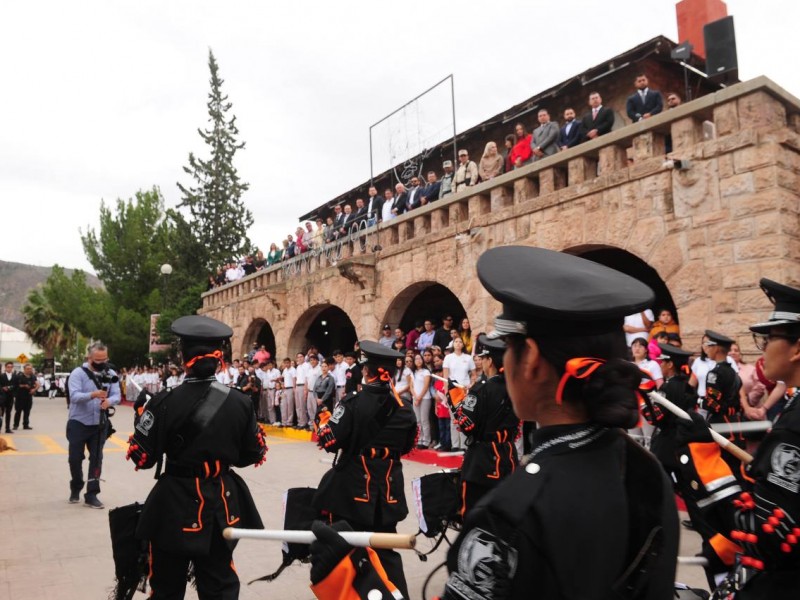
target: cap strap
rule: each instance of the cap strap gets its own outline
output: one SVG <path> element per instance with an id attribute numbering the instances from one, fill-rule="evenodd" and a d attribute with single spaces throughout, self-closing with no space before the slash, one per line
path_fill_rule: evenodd
<path id="1" fill-rule="evenodd" d="M 195 356 L 184 364 L 186 369 L 191 368 L 194 364 L 200 360 L 207 358 L 214 358 L 221 362 L 223 369 L 225 366 L 223 351 L 218 349 L 211 353 L 202 355 Z"/>
<path id="2" fill-rule="evenodd" d="M 599 368 L 607 362 L 602 359 L 581 357 L 571 359 L 566 363 L 565 372 L 561 378 L 556 393 L 556 402 L 558 405 L 562 404 L 564 388 L 570 378 L 581 379 L 585 379 L 589 377 Z"/>
<path id="3" fill-rule="evenodd" d="M 771 315 L 769 319 L 770 321 L 783 320 L 796 321 L 800 321 L 800 313 L 795 312 L 779 311 L 774 311 Z"/>

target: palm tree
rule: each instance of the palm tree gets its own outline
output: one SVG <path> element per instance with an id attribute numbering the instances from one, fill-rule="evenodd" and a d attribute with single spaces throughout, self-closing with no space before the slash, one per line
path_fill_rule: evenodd
<path id="1" fill-rule="evenodd" d="M 34 343 L 43 349 L 47 358 L 53 358 L 56 352 L 63 353 L 75 343 L 77 332 L 74 326 L 66 322 L 58 316 L 40 290 L 34 289 L 29 293 L 26 303 L 22 309 L 24 317 L 24 330 Z"/>

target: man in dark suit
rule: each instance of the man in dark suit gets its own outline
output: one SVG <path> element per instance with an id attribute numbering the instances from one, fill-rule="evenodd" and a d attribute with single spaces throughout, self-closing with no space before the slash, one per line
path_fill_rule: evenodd
<path id="1" fill-rule="evenodd" d="M 355 213 L 353 213 L 352 208 L 349 204 L 344 204 L 344 213 L 339 230 L 339 237 L 345 236 L 349 234 L 349 229 L 355 222 Z"/>
<path id="2" fill-rule="evenodd" d="M 343 226 L 344 218 L 343 210 L 341 205 L 337 205 L 332 209 L 334 210 L 333 223 L 333 239 L 336 239 L 341 236 L 340 231 Z"/>
<path id="3" fill-rule="evenodd" d="M 560 130 L 559 140 L 558 144 L 561 152 L 577 145 L 582 141 L 583 135 L 582 127 L 580 122 L 576 120 L 576 115 L 574 109 L 568 107 L 564 112 L 565 125 Z"/>
<path id="4" fill-rule="evenodd" d="M 583 116 L 581 124 L 584 131 L 586 132 L 584 141 L 594 139 L 611 131 L 614 123 L 614 114 L 612 110 L 602 105 L 602 98 L 598 92 L 592 92 L 589 97 L 589 102 L 590 110 Z"/>
<path id="5" fill-rule="evenodd" d="M 366 204 L 367 222 L 368 226 L 374 225 L 381 221 L 384 201 L 378 194 L 377 188 L 373 185 L 371 185 L 368 190 L 368 199 Z"/>
<path id="6" fill-rule="evenodd" d="M 6 362 L 4 371 L 0 376 L 0 414 L 4 415 L 6 420 L 6 433 L 12 433 L 11 426 L 11 417 L 14 404 L 14 400 L 18 379 L 18 374 L 14 372 L 13 366 L 13 362 Z M 0 416 L 0 430 L 2 430 L 2 416 Z"/>
<path id="7" fill-rule="evenodd" d="M 432 202 L 438 200 L 441 186 L 441 182 L 437 180 L 437 174 L 433 171 L 429 171 L 427 174 L 427 184 L 423 189 L 421 196 L 422 204 L 424 205 Z"/>
<path id="8" fill-rule="evenodd" d="M 636 92 L 627 98 L 626 107 L 626 111 L 629 118 L 634 122 L 649 118 L 659 113 L 663 110 L 663 100 L 660 91 L 649 89 L 648 79 L 645 74 L 637 74 L 635 81 Z"/>
<path id="9" fill-rule="evenodd" d="M 395 184 L 395 199 L 392 212 L 397 216 L 401 215 L 406 211 L 408 195 L 405 186 L 401 183 Z"/>
<path id="10" fill-rule="evenodd" d="M 367 209 L 362 198 L 356 198 L 356 209 L 353 214 L 353 223 L 359 224 L 362 222 L 367 220 Z"/>
<path id="11" fill-rule="evenodd" d="M 408 190 L 406 204 L 406 212 L 418 208 L 421 204 L 422 192 L 423 188 L 420 185 L 420 180 L 418 176 L 413 176 L 410 181 L 411 186 Z"/>

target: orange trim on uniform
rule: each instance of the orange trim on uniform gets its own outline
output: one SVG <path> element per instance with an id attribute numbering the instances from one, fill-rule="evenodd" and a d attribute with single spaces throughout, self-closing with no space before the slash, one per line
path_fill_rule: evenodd
<path id="1" fill-rule="evenodd" d="M 386 495 L 386 500 L 388 504 L 394 504 L 399 501 L 396 499 L 392 499 L 390 495 L 390 485 L 389 478 L 391 474 L 391 470 L 394 462 L 392 458 L 389 463 L 385 480 L 387 488 Z M 388 449 L 386 449 L 386 450 L 388 455 Z"/>
<path id="2" fill-rule="evenodd" d="M 468 394 L 464 388 L 457 388 L 457 387 L 448 391 L 447 394 L 453 407 L 457 408 L 466 396 Z"/>
<path id="3" fill-rule="evenodd" d="M 689 448 L 694 464 L 696 470 L 702 483 L 706 485 L 717 480 L 727 477 L 733 477 L 732 473 L 728 464 L 722 459 L 720 446 L 713 442 L 707 442 L 705 443 L 690 443 Z"/>
<path id="4" fill-rule="evenodd" d="M 153 577 L 153 566 L 152 547 L 152 543 L 148 543 L 148 582 L 151 582 Z M 150 588 L 150 592 L 147 597 L 151 597 L 154 595 L 154 591 L 152 588 L 152 582 Z"/>
<path id="5" fill-rule="evenodd" d="M 747 473 L 746 468 L 747 465 L 743 462 L 740 462 L 739 468 L 742 478 L 752 484 L 756 483 L 755 482 L 755 479 L 750 477 Z"/>
<path id="6" fill-rule="evenodd" d="M 208 478 L 210 475 L 210 468 L 207 462 L 204 461 L 203 466 L 205 474 L 205 478 Z"/>
<path id="7" fill-rule="evenodd" d="M 366 464 L 365 456 L 361 456 L 362 465 L 364 469 L 366 476 L 366 481 L 365 485 L 366 493 L 366 498 L 362 497 L 354 497 L 354 500 L 358 502 L 370 502 L 370 493 L 369 486 L 371 479 L 371 474 Z M 374 454 L 374 447 L 373 452 Z"/>
<path id="8" fill-rule="evenodd" d="M 515 470 L 516 466 L 513 456 L 513 448 L 514 450 L 513 444 L 509 442 L 508 444 L 509 452 L 509 459 L 511 466 L 511 472 L 512 474 Z"/>
<path id="9" fill-rule="evenodd" d="M 223 479 L 220 479 L 221 487 L 221 496 L 225 510 L 226 522 L 228 525 L 232 525 L 236 523 L 240 520 L 240 517 L 236 517 L 232 521 L 229 514 L 229 509 L 228 504 L 226 498 L 225 488 Z"/>
<path id="10" fill-rule="evenodd" d="M 351 557 L 352 551 L 338 564 L 324 580 L 310 587 L 315 596 L 322 600 L 361 600 L 361 596 L 357 593 L 353 586 L 357 573 Z M 389 579 L 375 551 L 370 548 L 366 548 L 366 553 L 371 565 L 393 597 L 399 597 L 399 593 L 396 587 Z"/>
<path id="11" fill-rule="evenodd" d="M 196 482 L 196 489 L 199 499 L 199 503 L 197 519 L 197 527 L 191 527 L 181 529 L 185 532 L 200 532 L 203 528 L 202 517 L 202 513 L 204 506 L 204 498 L 201 491 L 200 487 L 199 478 L 195 478 Z"/>
<path id="12" fill-rule="evenodd" d="M 741 547 L 724 536 L 718 533 L 708 540 L 714 551 L 726 566 L 731 566 L 735 563 L 736 554 L 740 553 L 744 550 Z"/>
<path id="13" fill-rule="evenodd" d="M 214 477 L 218 477 L 220 474 L 221 468 L 220 461 L 218 460 L 215 461 L 216 468 L 215 472 L 213 476 Z"/>
<path id="14" fill-rule="evenodd" d="M 459 511 L 459 515 L 463 518 L 465 514 L 466 510 L 466 481 L 462 481 L 462 485 L 461 498 L 462 501 L 461 508 Z"/>
<path id="15" fill-rule="evenodd" d="M 496 479 L 500 479 L 500 466 L 501 458 L 499 453 L 495 442 L 491 442 L 492 449 L 495 455 L 495 472 L 492 474 L 486 474 L 487 478 Z"/>
<path id="16" fill-rule="evenodd" d="M 233 559 L 231 559 L 230 566 L 233 572 L 238 575 L 238 573 L 235 567 L 235 565 Z"/>

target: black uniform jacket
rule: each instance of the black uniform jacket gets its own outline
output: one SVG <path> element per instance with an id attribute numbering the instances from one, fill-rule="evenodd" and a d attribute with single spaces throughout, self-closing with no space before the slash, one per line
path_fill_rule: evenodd
<path id="1" fill-rule="evenodd" d="M 139 468 L 151 468 L 162 455 L 166 455 L 165 472 L 158 480 L 147 498 L 137 530 L 137 537 L 148 540 L 167 551 L 184 555 L 207 555 L 212 537 L 226 527 L 259 528 L 263 525 L 246 484 L 230 467 L 244 467 L 262 462 L 267 449 L 249 397 L 237 390 L 225 388 L 212 379 L 200 380 L 186 379 L 183 384 L 155 396 L 135 418 L 135 430 L 131 437 L 129 454 Z M 224 400 L 215 406 L 206 395 L 210 386 L 216 386 L 220 394 L 228 393 Z"/>
<path id="2" fill-rule="evenodd" d="M 493 485 L 514 470 L 518 462 L 514 440 L 518 432 L 519 420 L 514 413 L 512 405 L 506 389 L 505 378 L 501 375 L 496 375 L 488 379 L 481 379 L 471 387 L 469 393 L 459 405 L 459 413 L 473 422 L 475 427 L 465 432 L 468 446 L 464 457 L 461 476 L 463 481 L 485 485 Z"/>
<path id="3" fill-rule="evenodd" d="M 341 451 L 334 467 L 323 476 L 313 501 L 314 507 L 354 523 L 378 526 L 392 526 L 405 518 L 408 512 L 404 491 L 404 480 L 400 457 L 414 447 L 417 431 L 416 418 L 410 403 L 396 397 L 387 386 L 363 383 L 360 393 L 346 396 L 334 410 L 328 423 L 337 442 L 326 449 L 330 452 Z"/>
<path id="4" fill-rule="evenodd" d="M 752 497 L 756 507 L 741 506 L 737 514 L 737 530 L 756 534 L 758 542 L 754 544 L 744 543 L 744 554 L 762 561 L 765 570 L 757 574 L 735 598 L 794 598 L 800 595 L 800 517 L 800 405 L 800 391 L 795 391 L 771 431 L 763 440 L 747 472 L 755 481 Z"/>
<path id="5" fill-rule="evenodd" d="M 677 457 L 677 443 L 675 439 L 676 431 L 676 417 L 662 408 L 663 419 L 654 425 L 657 427 L 652 436 L 650 448 L 653 453 L 667 470 L 672 471 L 680 468 Z M 689 383 L 688 377 L 682 373 L 669 378 L 662 386 L 659 391 L 668 399 L 686 412 L 693 412 L 697 405 L 697 395 L 695 389 Z"/>
<path id="6" fill-rule="evenodd" d="M 677 552 L 678 516 L 671 486 L 653 456 L 629 439 L 623 431 L 590 424 L 545 427 L 534 432 L 530 462 L 502 481 L 468 513 L 462 532 L 448 553 L 447 563 L 450 574 L 443 597 L 448 600 L 465 598 L 496 599 L 566 598 L 585 600 L 619 598 L 662 600 L 672 599 Z M 642 567 L 632 569 L 633 575 L 621 582 L 622 576 L 651 532 L 656 531 L 656 557 L 648 554 Z M 614 595 L 611 590 L 624 588 L 627 582 L 641 589 L 637 593 Z"/>
<path id="7" fill-rule="evenodd" d="M 706 376 L 706 395 L 704 406 L 709 413 L 708 418 L 709 422 L 715 423 L 735 421 L 739 422 L 741 410 L 739 391 L 742 385 L 741 379 L 728 361 L 717 362 L 715 367 Z"/>

